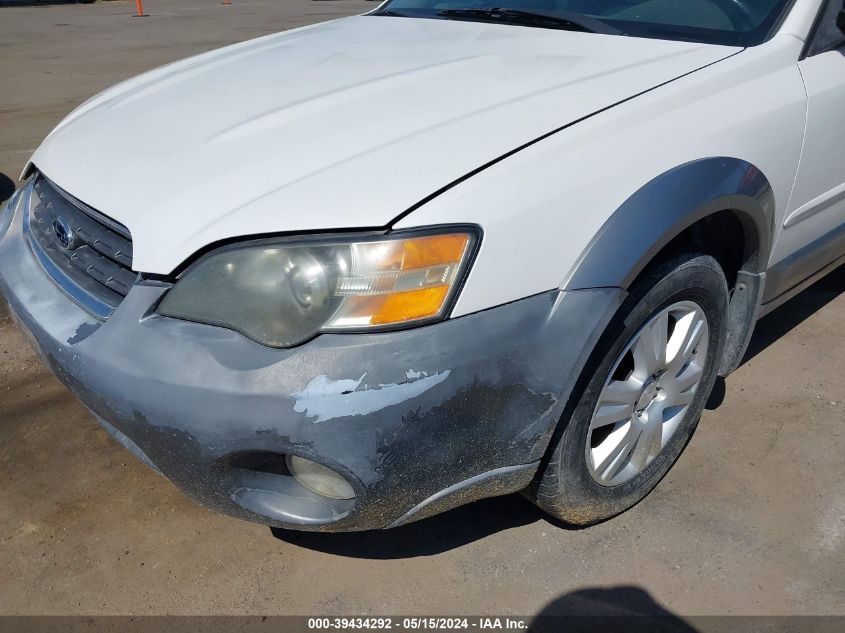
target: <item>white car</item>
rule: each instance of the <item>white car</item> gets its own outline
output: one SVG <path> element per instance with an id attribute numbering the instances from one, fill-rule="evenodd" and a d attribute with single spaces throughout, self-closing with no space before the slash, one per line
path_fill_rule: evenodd
<path id="1" fill-rule="evenodd" d="M 390 0 L 370 13 L 260 38 L 171 64 L 115 86 L 78 107 L 42 142 L 24 171 L 25 182 L 0 216 L 0 287 L 17 321 L 51 369 L 120 442 L 206 507 L 264 524 L 304 530 L 344 531 L 397 526 L 485 496 L 524 491 L 547 513 L 572 524 L 594 524 L 632 507 L 664 477 L 690 439 L 715 380 L 740 363 L 757 319 L 845 260 L 845 13 L 839 0 L 511 0 Z"/>

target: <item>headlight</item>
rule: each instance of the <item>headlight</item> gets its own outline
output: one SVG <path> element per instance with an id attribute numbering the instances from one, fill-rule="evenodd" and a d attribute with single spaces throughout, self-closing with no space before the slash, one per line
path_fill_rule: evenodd
<path id="1" fill-rule="evenodd" d="M 232 328 L 263 344 L 275 347 L 287 347 L 303 342 L 320 332 L 382 329 L 426 322 L 444 318 L 466 269 L 477 239 L 474 231 L 453 230 L 446 232 L 400 233 L 384 236 L 325 239 L 268 240 L 224 247 L 198 260 L 165 296 L 158 309 L 158 314 Z"/>

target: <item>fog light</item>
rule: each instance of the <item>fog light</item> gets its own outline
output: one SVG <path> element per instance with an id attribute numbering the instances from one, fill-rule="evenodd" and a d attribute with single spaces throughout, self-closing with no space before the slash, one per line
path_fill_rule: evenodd
<path id="1" fill-rule="evenodd" d="M 286 459 L 287 467 L 296 480 L 305 487 L 317 494 L 335 499 L 344 500 L 352 499 L 356 496 L 349 483 L 339 475 L 330 469 L 315 462 L 298 456 L 288 455 Z"/>

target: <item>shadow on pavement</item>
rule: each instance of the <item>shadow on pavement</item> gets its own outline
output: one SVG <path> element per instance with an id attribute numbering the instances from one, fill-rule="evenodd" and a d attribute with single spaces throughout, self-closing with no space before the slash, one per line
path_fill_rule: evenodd
<path id="1" fill-rule="evenodd" d="M 274 536 L 282 541 L 309 549 L 347 557 L 369 559 L 397 559 L 431 555 L 448 551 L 505 530 L 543 521 L 562 529 L 584 529 L 562 523 L 548 517 L 521 495 L 516 494 L 503 497 L 485 499 L 409 525 L 381 532 L 333 533 L 314 533 L 271 529 Z M 747 362 L 789 332 L 803 321 L 845 292 L 845 265 L 833 272 L 761 320 L 758 324 L 743 363 Z M 633 587 L 621 587 L 609 590 L 589 589 L 565 595 L 547 607 L 557 609 L 574 608 L 581 604 L 594 606 L 597 600 L 631 609 L 641 609 L 650 604 L 660 609 L 643 590 Z M 725 399 L 726 383 L 719 378 L 705 406 L 710 410 L 718 408 Z M 684 622 L 684 628 L 646 629 L 642 630 L 694 631 Z"/>
<path id="2" fill-rule="evenodd" d="M 760 320 L 757 324 L 748 349 L 740 365 L 744 365 L 815 313 L 840 296 L 845 290 L 845 266 L 841 266 Z M 707 410 L 715 410 L 723 403 L 726 393 L 726 381 L 719 377 L 705 405 Z"/>
<path id="3" fill-rule="evenodd" d="M 589 632 L 606 633 L 614 631 L 653 633 L 698 633 L 694 627 L 658 604 L 644 589 L 634 586 L 620 586 L 609 588 L 585 588 L 563 595 L 546 605 L 527 629 L 532 633 L 558 633 L 564 631 L 571 633 Z"/>
<path id="4" fill-rule="evenodd" d="M 757 324 L 750 344 L 742 363 L 746 363 L 808 318 L 828 304 L 838 298 L 845 290 L 845 266 L 841 266 L 760 320 Z"/>
<path id="5" fill-rule="evenodd" d="M 540 510 L 519 494 L 482 500 L 415 523 L 380 532 L 321 533 L 303 532 L 271 528 L 272 535 L 284 542 L 313 550 L 347 557 L 369 559 L 396 559 L 428 556 L 445 552 L 508 529 L 524 526 L 545 519 Z"/>
<path id="6" fill-rule="evenodd" d="M 725 400 L 727 390 L 725 378 L 717 377 L 715 384 L 705 404 L 705 409 L 710 410 L 716 410 Z"/>

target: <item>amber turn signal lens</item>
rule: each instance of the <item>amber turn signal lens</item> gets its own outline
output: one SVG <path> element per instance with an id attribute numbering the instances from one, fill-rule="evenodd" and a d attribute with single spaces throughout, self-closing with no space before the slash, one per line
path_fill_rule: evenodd
<path id="1" fill-rule="evenodd" d="M 353 274 L 338 280 L 337 295 L 348 297 L 328 326 L 339 328 L 395 324 L 432 318 L 442 315 L 464 258 L 467 256 L 472 237 L 467 233 L 453 233 L 357 244 L 353 248 Z"/>

